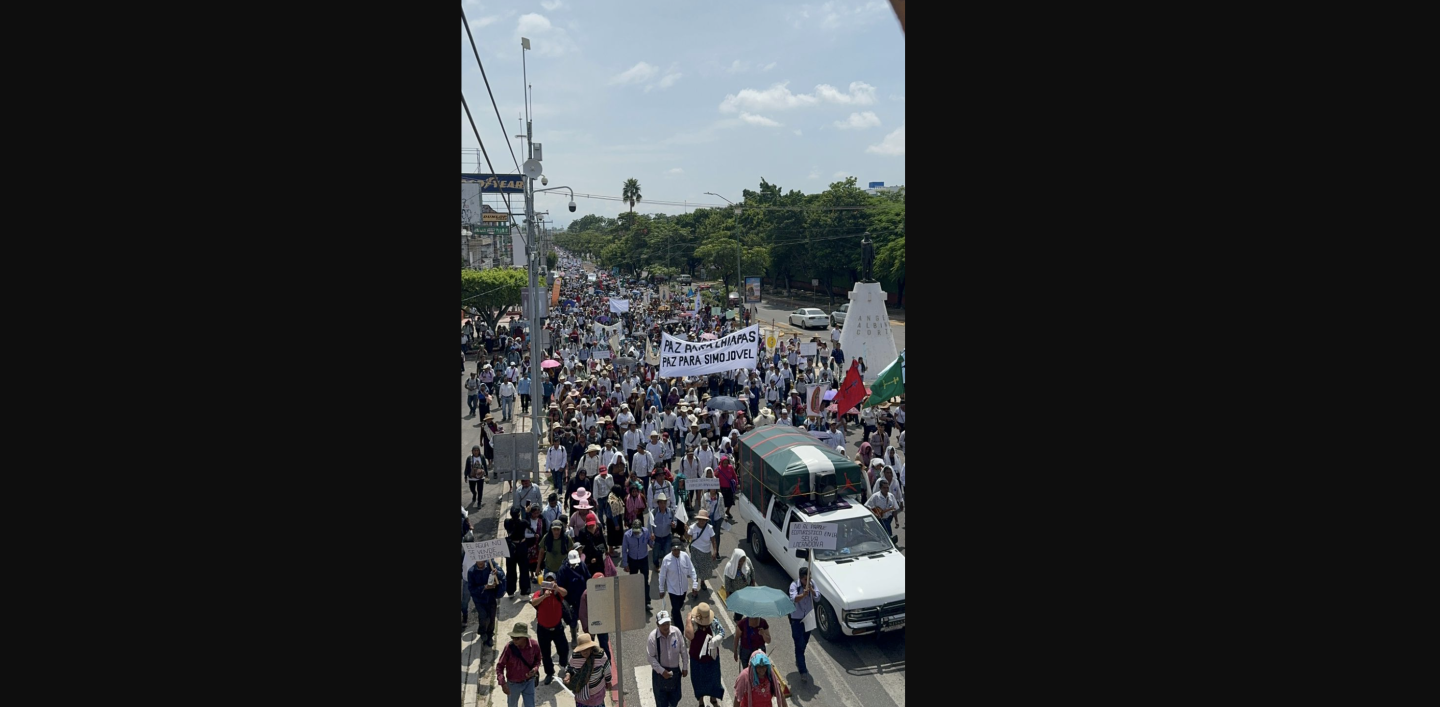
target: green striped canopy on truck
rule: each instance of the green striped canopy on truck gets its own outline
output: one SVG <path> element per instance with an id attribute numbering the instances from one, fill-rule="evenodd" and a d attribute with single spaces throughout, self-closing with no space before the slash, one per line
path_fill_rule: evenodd
<path id="1" fill-rule="evenodd" d="M 823 444 L 804 429 L 786 426 L 768 425 L 740 435 L 737 456 L 741 490 L 763 511 L 770 492 L 785 498 L 809 495 L 812 475 L 834 472 L 836 485 L 841 494 L 865 497 L 866 482 L 860 465 Z"/>

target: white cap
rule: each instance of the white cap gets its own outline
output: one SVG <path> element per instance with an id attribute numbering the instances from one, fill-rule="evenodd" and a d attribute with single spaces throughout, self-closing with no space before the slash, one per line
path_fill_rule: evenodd
<path id="1" fill-rule="evenodd" d="M 656 617 L 657 624 L 665 624 L 670 623 L 671 620 L 669 612 L 664 610 L 657 612 Z"/>
<path id="2" fill-rule="evenodd" d="M 577 565 L 581 563 L 581 560 L 578 551 L 574 550 L 571 550 L 568 555 L 568 560 L 569 564 L 573 565 Z"/>

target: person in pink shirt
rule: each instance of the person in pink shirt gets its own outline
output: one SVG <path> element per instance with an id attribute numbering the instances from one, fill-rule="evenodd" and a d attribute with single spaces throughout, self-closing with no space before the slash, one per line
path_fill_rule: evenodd
<path id="1" fill-rule="evenodd" d="M 730 510 L 734 503 L 735 490 L 738 485 L 738 479 L 729 455 L 722 455 L 715 475 L 720 479 L 721 492 L 725 503 L 725 518 L 734 523 Z"/>

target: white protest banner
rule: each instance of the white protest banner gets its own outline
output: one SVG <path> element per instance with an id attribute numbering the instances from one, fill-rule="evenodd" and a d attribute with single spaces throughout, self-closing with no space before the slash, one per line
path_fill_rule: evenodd
<path id="1" fill-rule="evenodd" d="M 602 349 L 595 349 L 592 353 L 592 357 L 598 359 L 610 359 L 611 355 L 610 351 Z"/>
<path id="2" fill-rule="evenodd" d="M 613 298 L 609 300 L 609 307 L 611 312 L 620 313 L 624 313 L 629 311 L 629 301 L 627 300 L 615 299 Z"/>
<path id="3" fill-rule="evenodd" d="M 695 342 L 679 339 L 668 334 L 662 334 L 660 377 L 678 377 L 704 375 L 739 369 L 753 369 L 757 366 L 756 352 L 759 339 L 758 324 L 746 328 L 720 338 Z"/>
<path id="4" fill-rule="evenodd" d="M 660 362 L 659 356 L 649 338 L 647 336 L 646 341 L 646 345 L 645 360 L 648 366 L 658 366 Z"/>
<path id="5" fill-rule="evenodd" d="M 800 345 L 800 355 L 805 356 L 816 356 L 818 353 L 818 344 L 814 342 L 807 342 Z"/>
<path id="6" fill-rule="evenodd" d="M 685 489 L 688 491 L 719 490 L 719 478 L 698 478 L 694 479 L 685 479 Z"/>
<path id="7" fill-rule="evenodd" d="M 789 546 L 797 549 L 810 548 L 832 550 L 836 548 L 838 532 L 838 524 L 832 523 L 792 523 L 789 527 Z"/>

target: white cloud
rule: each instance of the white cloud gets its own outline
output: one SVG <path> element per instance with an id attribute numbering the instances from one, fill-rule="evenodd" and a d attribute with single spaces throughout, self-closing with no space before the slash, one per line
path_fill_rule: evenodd
<path id="1" fill-rule="evenodd" d="M 866 152 L 871 153 L 892 156 L 904 156 L 905 152 L 905 127 L 902 126 L 885 137 L 881 143 L 867 147 Z"/>
<path id="2" fill-rule="evenodd" d="M 773 69 L 778 63 L 772 62 L 762 67 L 756 62 L 743 61 L 736 59 L 725 71 L 730 74 L 735 74 L 755 72 L 767 72 Z"/>
<path id="3" fill-rule="evenodd" d="M 844 171 L 838 171 L 832 174 L 832 178 L 838 180 L 842 180 L 847 178 L 851 176 L 850 172 Z"/>
<path id="4" fill-rule="evenodd" d="M 819 168 L 812 168 L 812 170 L 806 178 L 812 180 L 820 178 Z"/>
<path id="5" fill-rule="evenodd" d="M 530 13 L 521 16 L 518 20 L 513 40 L 518 44 L 521 37 L 530 38 L 533 54 L 539 56 L 558 56 L 578 51 L 578 47 L 565 29 L 555 27 L 545 16 L 534 13 Z"/>
<path id="6" fill-rule="evenodd" d="M 828 84 L 817 85 L 813 94 L 794 94 L 788 88 L 788 82 L 776 84 L 765 90 L 744 89 L 736 94 L 728 94 L 719 106 L 720 111 L 733 113 L 742 110 L 768 111 L 783 110 L 812 106 L 822 103 L 833 103 L 843 105 L 870 105 L 875 103 L 875 88 L 862 82 L 851 82 L 848 93 L 843 93 Z"/>
<path id="7" fill-rule="evenodd" d="M 888 97 L 892 101 L 898 102 L 902 102 L 906 99 L 903 94 L 900 95 L 892 94 Z"/>
<path id="8" fill-rule="evenodd" d="M 665 89 L 674 85 L 683 75 L 683 74 L 675 70 L 673 65 L 661 79 L 656 86 L 661 89 Z"/>
<path id="9" fill-rule="evenodd" d="M 841 129 L 863 129 L 873 127 L 878 127 L 881 123 L 877 116 L 872 111 L 866 111 L 862 113 L 852 113 L 848 119 L 843 121 L 835 121 L 834 126 Z"/>
<path id="10" fill-rule="evenodd" d="M 565 3 L 560 0 L 542 0 L 541 5 L 546 11 L 553 11 L 565 7 Z"/>
<path id="11" fill-rule="evenodd" d="M 833 30 L 849 27 L 863 27 L 887 16 L 894 18 L 893 11 L 889 3 L 878 0 L 870 0 L 864 3 L 826 2 L 820 5 L 802 5 L 799 10 L 791 13 L 793 27 L 802 28 L 815 25 L 818 17 L 820 29 Z"/>
<path id="12" fill-rule="evenodd" d="M 758 125 L 768 127 L 782 127 L 782 124 L 763 116 L 746 113 L 740 113 L 740 120 L 753 125 Z"/>
<path id="13" fill-rule="evenodd" d="M 664 174 L 675 176 L 683 175 L 684 169 L 676 167 L 669 170 Z"/>
<path id="14" fill-rule="evenodd" d="M 643 61 L 641 61 L 629 69 L 613 77 L 609 81 L 610 85 L 618 85 L 640 83 L 648 81 L 656 75 L 659 71 L 658 67 L 649 64 Z"/>
<path id="15" fill-rule="evenodd" d="M 816 87 L 816 96 L 824 101 L 845 105 L 871 105 L 875 103 L 875 87 L 869 85 L 862 82 L 852 82 L 849 86 L 849 93 L 842 93 L 831 86 L 823 84 Z"/>
<path id="16" fill-rule="evenodd" d="M 487 17 L 482 17 L 471 22 L 472 29 L 479 29 L 495 23 L 504 18 L 497 16 L 489 16 Z"/>
<path id="17" fill-rule="evenodd" d="M 796 129 L 792 132 L 797 136 L 802 136 L 803 134 L 801 129 Z"/>

